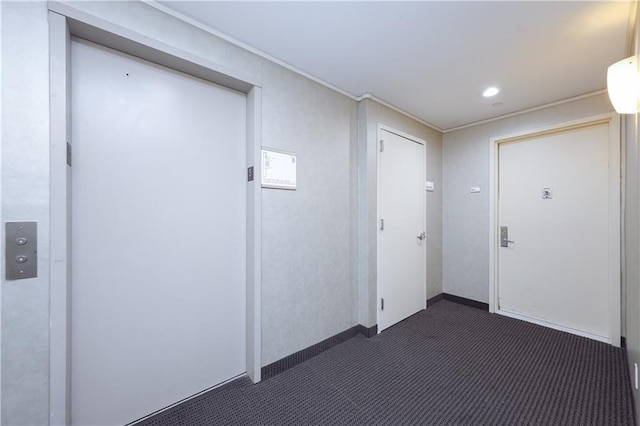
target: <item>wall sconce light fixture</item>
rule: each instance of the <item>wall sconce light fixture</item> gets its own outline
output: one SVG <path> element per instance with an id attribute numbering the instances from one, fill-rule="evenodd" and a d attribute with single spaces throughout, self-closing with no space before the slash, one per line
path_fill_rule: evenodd
<path id="1" fill-rule="evenodd" d="M 621 114 L 636 114 L 639 110 L 639 77 L 637 59 L 635 55 L 615 63 L 608 67 L 607 78 L 607 86 L 610 99 L 612 104 L 617 112 Z"/>

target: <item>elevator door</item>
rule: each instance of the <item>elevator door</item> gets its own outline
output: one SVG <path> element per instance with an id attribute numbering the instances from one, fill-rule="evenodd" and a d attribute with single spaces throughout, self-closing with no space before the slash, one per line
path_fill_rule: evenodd
<path id="1" fill-rule="evenodd" d="M 72 230 L 71 408 L 73 424 L 126 424 L 245 372 L 245 146 L 246 95 L 79 39 L 72 40 Z"/>

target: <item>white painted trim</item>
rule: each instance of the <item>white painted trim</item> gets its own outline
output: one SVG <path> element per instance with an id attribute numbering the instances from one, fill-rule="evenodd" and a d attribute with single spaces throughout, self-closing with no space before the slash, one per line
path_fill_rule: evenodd
<path id="1" fill-rule="evenodd" d="M 203 58 L 131 30 L 94 16 L 73 7 L 73 3 L 63 3 L 51 0 L 48 5 L 50 10 L 66 17 L 68 26 L 73 35 L 149 61 L 163 65 L 209 81 L 246 93 L 250 91 L 253 86 L 261 86 L 261 82 L 241 72 Z"/>
<path id="2" fill-rule="evenodd" d="M 613 345 L 619 347 L 621 342 L 621 320 L 620 316 L 621 308 L 621 265 L 620 250 L 621 232 L 620 228 L 621 218 L 620 209 L 621 159 L 620 119 L 618 114 L 608 113 L 544 127 L 491 138 L 489 142 L 490 167 L 489 210 L 490 223 L 489 232 L 489 294 L 489 311 L 495 313 L 499 311 L 497 265 L 498 260 L 497 255 L 499 239 L 498 231 L 499 227 L 498 208 L 498 152 L 499 144 L 538 135 L 550 134 L 574 128 L 578 128 L 600 123 L 608 123 L 609 129 L 609 225 L 609 239 L 608 243 L 609 253 L 609 294 L 607 303 L 609 308 L 609 342 Z"/>
<path id="3" fill-rule="evenodd" d="M 422 181 L 425 182 L 427 173 L 426 141 L 417 137 L 383 124 L 377 122 L 377 127 L 375 144 L 376 154 L 376 222 L 375 226 L 376 244 L 376 296 L 375 301 L 376 311 L 376 321 L 378 334 L 382 331 L 380 328 L 380 311 L 378 308 L 380 290 L 379 271 L 379 233 L 377 232 L 380 221 L 380 184 L 379 186 L 380 176 L 379 163 L 381 132 L 383 130 L 417 143 L 423 146 L 424 153 L 423 158 L 423 176 Z M 423 309 L 426 309 L 427 285 L 427 261 L 426 256 L 427 252 L 426 241 L 425 239 L 425 255 L 423 258 L 423 272 L 425 281 L 423 287 Z M 423 230 L 426 230 L 426 222 L 427 204 L 426 190 L 423 190 L 423 213 L 422 217 L 423 223 Z"/>
<path id="4" fill-rule="evenodd" d="M 443 133 L 444 131 L 436 126 L 427 122 L 424 120 L 412 114 L 407 112 L 396 106 L 379 98 L 374 95 L 369 93 L 365 93 L 357 97 L 355 100 L 359 102 L 366 99 L 369 99 L 377 103 L 395 111 L 430 128 L 439 132 Z"/>
<path id="5" fill-rule="evenodd" d="M 70 172 L 67 166 L 67 141 L 71 142 L 70 123 L 68 119 L 70 112 L 70 34 L 66 18 L 60 14 L 49 12 L 50 78 L 50 358 L 49 408 L 51 425 L 61 425 L 70 424 L 70 289 L 70 226 Z"/>
<path id="6" fill-rule="evenodd" d="M 489 246 L 489 313 L 495 313 L 498 307 L 497 282 L 496 274 L 498 269 L 497 260 L 496 246 L 499 240 L 498 231 L 499 227 L 497 215 L 497 209 L 498 201 L 497 197 L 498 191 L 498 169 L 497 165 L 498 151 L 498 143 L 496 138 L 491 138 L 489 148 L 490 151 L 489 156 Z"/>
<path id="7" fill-rule="evenodd" d="M 620 318 L 621 324 L 621 336 L 627 336 L 626 319 L 627 276 L 627 270 L 626 265 L 627 261 L 626 254 L 626 227 L 627 220 L 625 212 L 627 200 L 626 189 L 626 154 L 625 141 L 627 140 L 626 125 L 627 115 L 621 115 L 620 118 L 620 213 L 620 266 L 621 270 L 620 274 L 621 284 L 621 314 Z"/>
<path id="8" fill-rule="evenodd" d="M 621 192 L 621 145 L 620 118 L 619 114 L 611 113 L 609 123 L 609 206 L 608 210 L 609 220 L 609 269 L 609 296 L 610 328 L 609 333 L 610 343 L 619 348 L 621 344 L 621 287 L 622 283 L 621 276 Z"/>
<path id="9" fill-rule="evenodd" d="M 262 88 L 255 86 L 247 95 L 247 167 L 254 167 L 254 181 L 247 183 L 247 243 L 247 305 L 246 309 L 247 319 L 247 373 L 254 383 L 261 381 L 262 340 L 261 333 L 261 304 L 262 250 L 261 245 L 262 203 L 262 192 L 259 179 L 255 178 L 261 176 L 262 118 Z"/>
<path id="10" fill-rule="evenodd" d="M 565 332 L 579 336 L 606 343 L 611 343 L 607 337 L 588 333 L 559 325 L 523 315 L 512 312 L 505 310 L 498 310 L 496 313 L 504 316 L 528 322 L 543 326 L 549 328 Z"/>
<path id="11" fill-rule="evenodd" d="M 383 124 L 378 123 L 377 128 L 377 134 L 378 142 L 380 139 L 380 130 L 384 130 L 415 142 L 420 144 L 426 146 L 427 142 L 424 140 L 404 132 Z"/>
<path id="12" fill-rule="evenodd" d="M 0 367 L 2 366 L 2 320 L 1 322 L 2 314 L 2 285 L 0 285 Z M 0 369 L 0 422 L 2 418 L 2 367 Z M 0 283 L 5 282 L 5 267 L 4 262 L 0 262 Z M 2 102 L 0 101 L 0 135 L 2 127 Z M 0 136 L 0 164 L 2 164 L 2 137 Z M 0 202 L 2 199 L 2 177 L 0 172 Z M 4 223 L 2 219 L 2 207 L 0 203 L 0 225 L 4 227 Z M 2 60 L 0 54 L 0 81 L 2 81 Z M 2 21 L 2 5 L 0 5 L 0 24 Z M 4 254 L 5 252 L 4 242 L 0 242 L 1 247 Z M 2 46 L 2 32 L 0 29 L 0 46 Z M 2 84 L 0 84 L 0 100 L 2 99 Z M 0 233 L 0 235 L 4 235 L 4 228 Z"/>
<path id="13" fill-rule="evenodd" d="M 561 100 L 519 111 L 503 115 L 488 119 L 475 122 L 443 130 L 444 134 L 451 132 L 492 122 L 498 121 L 504 119 L 529 113 L 551 107 L 557 106 L 568 103 L 607 93 L 607 89 L 602 89 L 597 91 Z"/>
<path id="14" fill-rule="evenodd" d="M 84 38 L 143 58 L 188 73 L 194 70 L 196 76 L 242 91 L 247 94 L 247 166 L 255 166 L 259 177 L 261 138 L 261 89 L 258 81 L 244 80 L 241 74 L 230 71 L 230 75 L 216 65 L 177 49 L 81 12 L 65 4 L 49 3 L 50 74 L 50 112 L 51 116 L 50 155 L 51 208 L 50 345 L 50 425 L 70 424 L 70 354 L 69 311 L 70 251 L 68 234 L 69 230 L 70 172 L 66 165 L 66 147 L 70 137 L 70 103 L 69 99 L 70 55 L 70 36 L 79 34 Z M 247 185 L 247 363 L 246 372 L 255 383 L 261 379 L 261 189 L 255 183 Z"/>

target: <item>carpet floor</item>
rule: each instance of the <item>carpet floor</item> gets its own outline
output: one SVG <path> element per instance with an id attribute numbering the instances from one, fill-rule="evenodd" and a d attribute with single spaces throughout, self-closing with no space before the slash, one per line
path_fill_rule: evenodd
<path id="1" fill-rule="evenodd" d="M 557 425 L 636 425 L 625 351 L 606 344 L 443 300 L 372 338 L 357 336 L 255 386 L 245 377 L 206 393 L 138 423 L 145 426 L 204 425 Z"/>

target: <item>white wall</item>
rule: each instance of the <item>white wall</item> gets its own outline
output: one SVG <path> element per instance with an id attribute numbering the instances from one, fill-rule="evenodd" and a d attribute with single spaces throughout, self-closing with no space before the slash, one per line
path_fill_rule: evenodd
<path id="1" fill-rule="evenodd" d="M 489 142 L 491 138 L 538 128 L 613 111 L 606 94 L 602 94 L 487 123 L 443 134 L 443 176 L 444 182 L 443 217 L 443 292 L 486 303 L 489 302 L 489 158 Z M 481 193 L 470 193 L 470 186 L 480 186 Z"/>
<path id="2" fill-rule="evenodd" d="M 377 324 L 377 248 L 376 244 L 377 226 L 377 124 L 385 125 L 426 141 L 425 153 L 427 160 L 426 179 L 434 182 L 435 192 L 427 192 L 427 221 L 426 225 L 427 239 L 427 299 L 442 293 L 442 164 L 442 134 L 371 99 L 365 99 L 358 104 L 359 127 L 358 140 L 358 260 L 359 322 L 367 327 Z"/>
<path id="3" fill-rule="evenodd" d="M 623 300 L 625 332 L 630 375 L 632 379 L 631 383 L 637 412 L 640 407 L 640 391 L 635 389 L 633 377 L 635 373 L 634 364 L 640 364 L 640 219 L 640 135 L 638 131 L 638 115 L 625 115 L 625 145 L 624 153 L 626 158 L 625 167 L 626 171 L 624 184 L 625 188 L 624 223 L 625 254 L 623 275 L 625 282 L 623 288 Z M 636 24 L 632 52 L 640 55 L 640 48 L 638 40 L 640 36 L 640 28 L 637 23 L 640 18 L 640 9 L 637 9 Z"/>

